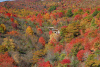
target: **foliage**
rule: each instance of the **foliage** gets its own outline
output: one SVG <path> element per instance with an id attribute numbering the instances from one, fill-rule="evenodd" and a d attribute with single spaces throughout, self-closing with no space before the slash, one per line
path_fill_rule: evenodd
<path id="1" fill-rule="evenodd" d="M 83 19 L 87 21 L 87 22 L 91 22 L 91 21 L 93 17 L 90 15 L 89 15 Z"/>
<path id="2" fill-rule="evenodd" d="M 94 53 L 97 55 L 100 55 L 100 50 L 96 50 Z"/>
<path id="3" fill-rule="evenodd" d="M 0 33 L 4 33 L 4 31 L 3 27 L 0 26 Z"/>
<path id="4" fill-rule="evenodd" d="M 91 22 L 91 26 L 96 26 L 94 17 Z"/>
<path id="5" fill-rule="evenodd" d="M 100 65 L 100 18 L 100 5 L 98 5 L 99 1 L 99 0 L 93 1 L 95 0 L 86 0 L 88 1 L 82 0 L 76 0 L 78 1 L 70 0 L 40 0 L 42 1 L 36 0 L 28 0 L 22 1 L 24 0 L 17 0 L 19 1 L 9 2 L 4 2 L 0 3 L 0 38 L 0 53 L 4 53 L 9 52 L 9 54 L 15 61 L 16 62 L 12 62 L 10 66 L 8 63 L 9 63 L 7 59 L 8 58 L 4 59 L 6 56 L 2 59 L 0 63 L 2 63 L 4 60 L 7 60 L 7 64 L 5 61 L 3 64 L 7 65 L 5 66 L 0 66 L 3 67 L 14 67 L 14 63 L 15 64 L 19 67 L 31 67 L 32 64 L 32 67 L 99 67 Z M 60 30 L 60 34 L 58 33 L 59 34 L 54 33 L 54 29 L 56 29 Z M 53 29 L 50 29 L 50 32 L 48 28 L 49 27 L 53 27 Z M 10 36 L 10 38 L 7 37 Z M 8 60 L 11 61 L 11 59 Z"/>
<path id="6" fill-rule="evenodd" d="M 15 50 L 15 45 L 17 44 L 15 44 L 13 39 L 8 38 L 4 38 L 4 42 L 2 42 L 2 46 L 3 44 L 9 51 L 14 50 Z"/>
<path id="7" fill-rule="evenodd" d="M 47 10 L 50 12 L 56 9 L 56 6 L 52 6 Z"/>
<path id="8" fill-rule="evenodd" d="M 58 63 L 57 67 L 69 67 L 71 62 L 69 59 L 64 59 L 59 63 Z"/>
<path id="9" fill-rule="evenodd" d="M 99 20 L 100 16 L 100 11 L 96 16 L 96 18 L 98 18 Z"/>
<path id="10" fill-rule="evenodd" d="M 0 27 L 0 33 L 4 33 L 6 29 L 6 26 L 3 24 L 1 24 Z"/>
<path id="11" fill-rule="evenodd" d="M 81 18 L 81 14 L 80 16 L 79 14 L 75 16 L 74 20 L 81 20 L 82 16 Z"/>
<path id="12" fill-rule="evenodd" d="M 26 34 L 29 35 L 33 35 L 33 31 L 31 27 L 29 25 L 26 30 Z"/>
<path id="13" fill-rule="evenodd" d="M 14 29 L 17 29 L 17 24 L 13 22 L 11 23 L 13 24 L 11 24 Z"/>
<path id="14" fill-rule="evenodd" d="M 100 61 L 97 59 L 95 59 L 96 55 L 94 54 L 90 54 L 87 59 L 86 62 L 86 67 L 99 67 L 100 65 Z"/>
<path id="15" fill-rule="evenodd" d="M 44 16 L 45 19 L 50 19 L 50 17 L 49 13 L 46 13 Z"/>
<path id="16" fill-rule="evenodd" d="M 40 37 L 39 39 L 39 43 L 41 43 L 44 47 L 45 45 L 45 41 L 43 37 Z"/>
<path id="17" fill-rule="evenodd" d="M 10 18 L 11 22 L 14 22 L 14 18 Z"/>
<path id="18" fill-rule="evenodd" d="M 12 57 L 9 56 L 7 52 L 4 54 L 0 54 L 0 66 L 3 67 L 7 67 L 5 66 L 12 67 L 18 67 L 14 65 L 14 59 L 13 61 Z"/>
<path id="19" fill-rule="evenodd" d="M 94 48 L 99 49 L 100 47 L 100 42 L 98 41 L 94 43 Z"/>
<path id="20" fill-rule="evenodd" d="M 82 59 L 84 54 L 84 50 L 80 50 L 79 52 L 78 50 L 77 56 L 78 60 L 82 61 Z"/>
<path id="21" fill-rule="evenodd" d="M 58 12 L 60 13 L 57 13 L 59 18 L 63 17 L 63 13 L 62 12 Z"/>
<path id="22" fill-rule="evenodd" d="M 73 59 L 71 63 L 72 66 L 77 67 L 79 63 L 79 62 L 80 61 L 76 60 Z"/>
<path id="23" fill-rule="evenodd" d="M 43 33 L 42 29 L 38 28 L 37 31 L 37 33 L 41 33 L 42 34 Z"/>
<path id="24" fill-rule="evenodd" d="M 52 30 L 50 30 L 49 33 L 50 36 L 52 34 Z"/>
<path id="25" fill-rule="evenodd" d="M 63 46 L 61 45 L 56 45 L 54 49 L 54 53 L 59 52 L 60 53 L 63 48 Z"/>
<path id="26" fill-rule="evenodd" d="M 99 11 L 95 10 L 92 15 L 93 17 L 97 15 L 99 13 L 97 12 Z"/>
<path id="27" fill-rule="evenodd" d="M 1 45 L 0 46 L 0 53 L 4 53 L 5 52 L 9 50 L 5 47 L 7 46 Z"/>
<path id="28" fill-rule="evenodd" d="M 69 59 L 63 59 L 61 62 L 61 64 L 66 64 L 69 63 L 67 64 L 71 63 Z"/>
<path id="29" fill-rule="evenodd" d="M 82 16 L 83 18 L 89 15 L 87 14 L 89 13 L 84 13 Z"/>
<path id="30" fill-rule="evenodd" d="M 60 33 L 61 31 L 61 36 L 67 37 L 66 38 L 67 43 L 68 42 L 73 38 L 78 36 L 79 35 L 80 35 L 79 29 L 80 31 L 80 26 L 78 22 L 70 24 L 69 24 L 67 28 L 66 28 L 61 29 Z"/>
<path id="31" fill-rule="evenodd" d="M 53 20 L 52 24 L 55 25 L 57 25 L 57 21 L 55 20 Z"/>
<path id="32" fill-rule="evenodd" d="M 62 53 L 61 55 L 60 53 L 59 60 L 63 60 L 65 58 L 66 54 Z"/>
<path id="33" fill-rule="evenodd" d="M 72 17 L 73 15 L 72 10 L 70 9 L 68 10 L 66 15 L 68 16 L 66 17 Z"/>
<path id="34" fill-rule="evenodd" d="M 33 63 L 34 65 L 37 61 L 38 63 L 39 58 L 40 58 L 46 54 L 46 50 L 42 49 L 38 50 L 33 53 Z"/>
<path id="35" fill-rule="evenodd" d="M 45 62 L 44 59 L 41 58 L 39 59 L 37 65 L 38 63 L 38 67 L 52 67 L 52 66 L 49 61 Z"/>
<path id="36" fill-rule="evenodd" d="M 78 44 L 74 44 L 71 50 L 71 54 L 70 55 L 76 56 L 78 52 L 79 51 L 85 48 L 79 43 Z"/>
<path id="37" fill-rule="evenodd" d="M 76 13 L 75 11 L 73 16 L 80 15 L 84 12 L 82 11 L 84 10 L 81 9 L 77 10 Z"/>
<path id="38" fill-rule="evenodd" d="M 12 32 L 7 32 L 7 34 L 14 35 L 18 35 L 20 34 L 16 31 L 10 31 Z"/>

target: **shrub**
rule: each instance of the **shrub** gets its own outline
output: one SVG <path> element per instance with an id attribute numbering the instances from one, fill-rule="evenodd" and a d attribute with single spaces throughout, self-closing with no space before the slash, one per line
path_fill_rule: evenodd
<path id="1" fill-rule="evenodd" d="M 52 6 L 47 10 L 50 12 L 56 9 L 56 6 Z"/>
<path id="2" fill-rule="evenodd" d="M 67 17 L 72 17 L 73 15 L 72 10 L 70 8 L 67 12 Z"/>
<path id="3" fill-rule="evenodd" d="M 95 10 L 92 15 L 93 17 L 97 15 L 99 12 L 96 10 Z"/>

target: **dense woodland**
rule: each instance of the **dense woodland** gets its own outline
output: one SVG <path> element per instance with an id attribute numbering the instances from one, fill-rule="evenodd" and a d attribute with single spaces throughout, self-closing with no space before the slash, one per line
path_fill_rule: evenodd
<path id="1" fill-rule="evenodd" d="M 98 0 L 18 0 L 14 1 L 9 1 L 1 2 L 0 5 L 0 67 L 100 67 L 100 1 Z"/>

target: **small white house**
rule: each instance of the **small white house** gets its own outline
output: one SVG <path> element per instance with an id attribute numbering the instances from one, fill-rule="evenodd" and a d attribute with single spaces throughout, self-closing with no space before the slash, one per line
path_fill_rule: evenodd
<path id="1" fill-rule="evenodd" d="M 51 30 L 55 28 L 54 27 L 48 27 L 50 31 Z"/>
<path id="2" fill-rule="evenodd" d="M 53 33 L 60 34 L 60 31 L 59 30 L 54 28 L 55 27 L 48 27 L 50 31 L 51 29 Z"/>

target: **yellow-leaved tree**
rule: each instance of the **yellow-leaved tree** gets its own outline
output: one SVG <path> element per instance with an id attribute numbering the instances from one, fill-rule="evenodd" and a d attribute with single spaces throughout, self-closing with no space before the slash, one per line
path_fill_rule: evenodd
<path id="1" fill-rule="evenodd" d="M 29 35 L 33 35 L 33 31 L 31 27 L 29 25 L 26 30 L 26 34 Z"/>
<path id="2" fill-rule="evenodd" d="M 15 22 L 18 26 L 19 24 L 17 20 L 16 20 L 14 20 L 14 24 Z"/>
<path id="3" fill-rule="evenodd" d="M 0 33 L 4 33 L 6 29 L 6 26 L 3 24 L 1 24 L 0 27 Z"/>

